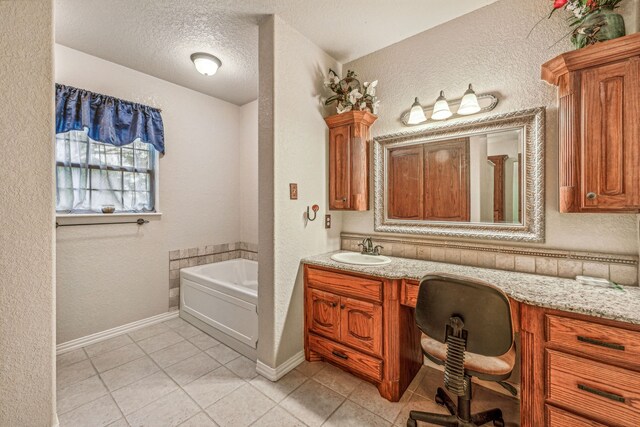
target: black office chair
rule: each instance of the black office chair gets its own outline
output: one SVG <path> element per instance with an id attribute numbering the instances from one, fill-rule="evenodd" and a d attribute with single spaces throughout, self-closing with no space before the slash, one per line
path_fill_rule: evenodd
<path id="1" fill-rule="evenodd" d="M 496 426 L 504 426 L 501 409 L 494 409 L 471 415 L 471 377 L 498 382 L 507 379 L 513 370 L 516 356 L 509 300 L 502 291 L 490 285 L 472 280 L 433 275 L 424 277 L 421 282 L 416 307 L 416 322 L 422 333 L 421 344 L 426 357 L 437 364 L 444 365 L 444 384 L 447 390 L 457 396 L 457 406 L 442 388 L 438 388 L 435 401 L 447 408 L 451 415 L 411 411 L 406 427 L 416 427 L 418 421 L 444 426 L 459 427 L 477 426 L 492 422 Z"/>

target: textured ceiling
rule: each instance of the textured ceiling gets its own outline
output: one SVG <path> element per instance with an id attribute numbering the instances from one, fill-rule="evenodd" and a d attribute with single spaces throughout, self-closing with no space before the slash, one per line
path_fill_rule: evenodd
<path id="1" fill-rule="evenodd" d="M 343 64 L 491 3 L 495 0 L 291 0 L 56 0 L 56 42 L 61 44 L 195 90 L 240 105 L 258 98 L 258 22 L 266 15 L 275 13 Z M 205 77 L 196 72 L 190 60 L 190 54 L 199 51 L 212 53 L 222 60 L 223 66 L 214 77 Z"/>

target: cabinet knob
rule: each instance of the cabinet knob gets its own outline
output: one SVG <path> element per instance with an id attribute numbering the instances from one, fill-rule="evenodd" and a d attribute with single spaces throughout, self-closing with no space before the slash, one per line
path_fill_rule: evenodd
<path id="1" fill-rule="evenodd" d="M 332 305 L 330 306 L 335 308 L 337 305 L 337 303 L 333 302 L 330 304 Z"/>
<path id="2" fill-rule="evenodd" d="M 342 198 L 341 200 L 344 202 L 348 201 L 347 200 L 347 198 Z"/>
<path id="3" fill-rule="evenodd" d="M 341 309 L 345 309 L 345 305 L 343 304 L 341 304 L 340 307 Z"/>
<path id="4" fill-rule="evenodd" d="M 597 194 L 593 192 L 589 192 L 586 194 L 586 198 L 589 200 L 595 200 L 597 198 Z"/>

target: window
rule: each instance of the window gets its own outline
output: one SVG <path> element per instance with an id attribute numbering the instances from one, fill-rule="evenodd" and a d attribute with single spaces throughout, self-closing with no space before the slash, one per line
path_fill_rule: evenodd
<path id="1" fill-rule="evenodd" d="M 104 206 L 113 205 L 116 213 L 137 212 L 155 212 L 157 159 L 157 152 L 151 144 L 143 143 L 138 140 L 131 144 L 120 147 L 91 140 L 85 131 L 72 131 L 56 135 L 56 172 L 57 188 L 56 211 L 60 213 L 101 213 Z"/>

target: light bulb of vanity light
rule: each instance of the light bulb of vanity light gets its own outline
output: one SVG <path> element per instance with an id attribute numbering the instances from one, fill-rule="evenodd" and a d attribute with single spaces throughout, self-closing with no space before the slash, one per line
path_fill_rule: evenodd
<path id="1" fill-rule="evenodd" d="M 427 119 L 424 113 L 424 109 L 419 102 L 417 96 L 410 110 L 409 116 L 407 120 L 407 124 L 412 125 L 419 124 L 425 122 Z"/>
<path id="2" fill-rule="evenodd" d="M 197 71 L 206 76 L 211 76 L 215 74 L 222 64 L 220 60 L 216 57 L 210 54 L 206 53 L 199 52 L 191 55 L 191 59 L 194 64 Z"/>
<path id="3" fill-rule="evenodd" d="M 459 108 L 457 112 L 460 115 L 468 115 L 478 113 L 481 109 L 476 94 L 472 88 L 470 83 L 469 86 L 463 97 Z"/>
<path id="4" fill-rule="evenodd" d="M 441 91 L 439 96 L 434 106 L 431 118 L 434 120 L 443 120 L 447 119 L 452 116 L 453 113 L 451 112 L 447 101 L 444 95 L 444 91 Z"/>

